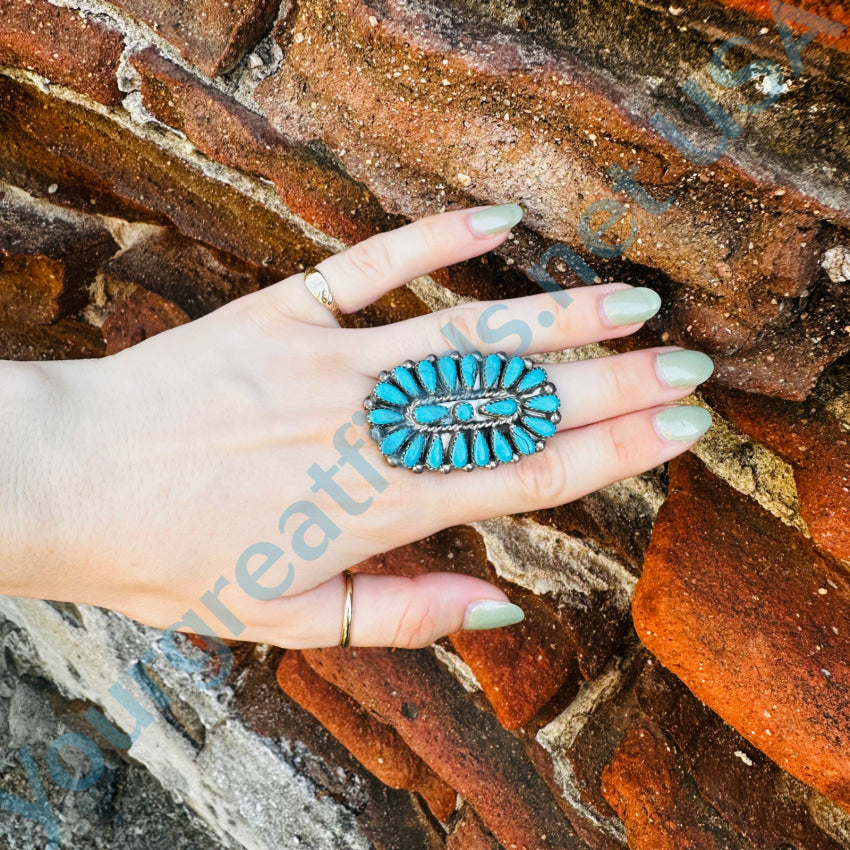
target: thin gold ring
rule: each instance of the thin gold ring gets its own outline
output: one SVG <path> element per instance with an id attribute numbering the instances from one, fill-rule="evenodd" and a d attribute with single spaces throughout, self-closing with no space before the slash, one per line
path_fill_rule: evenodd
<path id="1" fill-rule="evenodd" d="M 353 586 L 353 580 L 351 570 L 346 568 L 343 572 L 345 580 L 345 594 L 344 611 L 342 629 L 339 647 L 345 647 L 349 646 L 351 628 L 352 612 Z"/>
<path id="2" fill-rule="evenodd" d="M 315 266 L 309 266 L 304 273 L 304 282 L 310 292 L 322 306 L 326 308 L 334 317 L 339 317 L 341 312 L 330 290 L 328 283 L 320 271 Z"/>

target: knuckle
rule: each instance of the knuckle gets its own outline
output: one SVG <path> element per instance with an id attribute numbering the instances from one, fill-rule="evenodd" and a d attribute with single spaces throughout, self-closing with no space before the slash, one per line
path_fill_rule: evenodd
<path id="1" fill-rule="evenodd" d="M 628 421 L 623 419 L 612 419 L 607 424 L 604 438 L 606 452 L 618 469 L 629 466 L 634 454 L 632 434 Z"/>
<path id="2" fill-rule="evenodd" d="M 435 640 L 436 619 L 433 609 L 433 603 L 429 597 L 414 596 L 407 603 L 399 621 L 391 646 L 410 649 L 427 647 Z"/>
<path id="3" fill-rule="evenodd" d="M 464 341 L 470 341 L 474 344 L 478 345 L 478 326 L 481 304 L 477 303 L 454 307 L 444 312 L 434 314 L 437 325 L 437 339 L 441 338 L 452 349 L 458 348 Z"/>
<path id="4" fill-rule="evenodd" d="M 356 275 L 369 279 L 381 279 L 387 277 L 392 270 L 392 259 L 386 239 L 382 233 L 362 241 L 344 253 L 352 270 Z"/>
<path id="5" fill-rule="evenodd" d="M 566 460 L 561 452 L 550 449 L 548 453 L 538 454 L 524 459 L 513 466 L 521 497 L 532 504 L 549 504 L 559 502 L 567 484 L 567 475 Z"/>

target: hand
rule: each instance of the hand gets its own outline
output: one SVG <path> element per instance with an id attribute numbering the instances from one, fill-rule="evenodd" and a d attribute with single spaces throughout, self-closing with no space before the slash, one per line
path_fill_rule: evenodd
<path id="1" fill-rule="evenodd" d="M 447 527 L 489 517 L 552 507 L 653 467 L 688 449 L 709 424 L 700 408 L 663 408 L 688 394 L 712 369 L 704 355 L 656 349 L 546 367 L 562 401 L 562 421 L 544 451 L 492 470 L 417 475 L 388 465 L 363 426 L 351 424 L 382 370 L 450 348 L 440 329 L 449 321 L 470 340 L 486 303 L 475 303 L 377 328 L 343 330 L 296 275 L 105 359 L 4 365 L 0 377 L 14 375 L 23 413 L 4 420 L 8 433 L 27 435 L 16 456 L 15 521 L 6 523 L 9 541 L 3 592 L 106 606 L 161 629 L 174 625 L 191 607 L 221 636 L 294 648 L 335 646 L 341 634 L 344 568 Z M 320 267 L 343 313 L 357 311 L 407 280 L 494 249 L 506 238 L 516 207 L 463 210 L 434 215 L 372 238 L 322 262 Z M 413 578 L 355 574 L 351 645 L 421 647 L 463 626 L 468 604 L 481 600 L 507 603 L 505 593 L 480 578 L 433 572 Z M 561 309 L 547 292 L 508 301 L 499 323 L 518 318 L 535 330 L 528 356 L 630 334 L 658 307 L 658 297 L 646 290 L 612 284 L 571 290 L 572 303 Z M 479 627 L 517 620 L 518 608 L 501 604 L 502 620 L 472 616 L 465 625 Z M 546 329 L 536 322 L 542 310 L 555 311 L 555 322 Z M 492 235 L 481 234 L 481 212 Z"/>

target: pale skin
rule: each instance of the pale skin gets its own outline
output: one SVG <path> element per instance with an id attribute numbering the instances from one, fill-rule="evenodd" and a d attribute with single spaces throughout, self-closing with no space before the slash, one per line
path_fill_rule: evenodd
<path id="1" fill-rule="evenodd" d="M 6 403 L 0 417 L 0 451 L 7 486 L 0 495 L 0 537 L 5 543 L 0 593 L 98 605 L 162 629 L 176 623 L 189 607 L 200 611 L 221 637 L 235 637 L 197 600 L 223 576 L 219 599 L 245 627 L 239 639 L 291 648 L 328 647 L 339 642 L 344 592 L 343 569 L 456 524 L 558 505 L 654 467 L 687 450 L 696 440 L 665 440 L 653 419 L 658 410 L 687 396 L 694 387 L 669 387 L 658 377 L 656 348 L 546 368 L 563 401 L 561 423 L 544 451 L 492 470 L 417 474 L 388 466 L 363 425 L 348 428 L 346 442 L 365 441 L 358 454 L 388 482 L 380 492 L 349 462 L 333 478 L 354 502 L 369 506 L 354 516 L 313 486 L 307 470 L 314 463 L 326 470 L 341 458 L 333 436 L 361 407 L 382 370 L 450 348 L 440 330 L 448 321 L 474 341 L 477 318 L 491 304 L 479 302 L 377 328 L 344 330 L 307 290 L 301 273 L 104 359 L 34 363 L 0 362 L 0 378 Z M 477 207 L 428 217 L 364 241 L 319 265 L 343 313 L 355 312 L 411 279 L 492 250 L 507 238 L 507 232 L 485 237 L 474 234 L 467 223 Z M 350 645 L 422 647 L 462 627 L 466 605 L 477 600 L 508 601 L 503 591 L 478 577 L 436 572 L 410 577 L 356 574 Z M 600 304 L 624 283 L 572 289 L 573 303 L 561 310 L 546 293 L 506 301 L 498 324 L 518 317 L 535 330 L 528 356 L 628 335 L 641 325 L 611 326 Z M 300 499 L 313 501 L 340 530 L 321 557 L 308 561 L 293 559 L 289 536 L 277 530 L 281 512 Z M 282 583 L 292 558 L 295 578 L 281 597 L 254 600 L 237 585 L 234 567 L 241 553 L 255 541 L 270 541 L 288 553 L 259 580 L 267 588 Z M 553 310 L 557 321 L 546 329 L 535 320 L 542 310 Z M 481 342 L 481 352 L 502 350 Z"/>

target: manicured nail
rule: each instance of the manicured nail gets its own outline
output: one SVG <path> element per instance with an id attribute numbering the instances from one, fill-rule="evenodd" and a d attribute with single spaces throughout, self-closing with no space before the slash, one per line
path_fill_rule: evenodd
<path id="1" fill-rule="evenodd" d="M 711 414 L 702 407 L 687 405 L 667 407 L 654 416 L 657 429 L 665 439 L 677 441 L 693 440 L 704 434 L 708 429 L 712 421 Z"/>
<path id="2" fill-rule="evenodd" d="M 647 320 L 657 313 L 661 305 L 661 298 L 655 291 L 642 287 L 636 287 L 615 292 L 605 297 L 602 301 L 603 311 L 609 323 L 613 325 L 627 325 Z"/>
<path id="3" fill-rule="evenodd" d="M 656 358 L 656 366 L 659 377 L 662 382 L 671 387 L 682 387 L 695 386 L 707 380 L 713 372 L 714 367 L 713 360 L 701 352 L 686 350 L 677 350 L 659 354 Z"/>
<path id="4" fill-rule="evenodd" d="M 509 602 L 489 600 L 480 600 L 468 604 L 465 613 L 462 629 L 469 630 L 496 628 L 513 624 L 524 619 L 524 612 L 520 607 Z"/>
<path id="5" fill-rule="evenodd" d="M 474 234 L 478 236 L 491 236 L 509 230 L 520 221 L 524 213 L 523 209 L 515 203 L 509 203 L 486 208 L 475 213 L 468 218 L 468 225 Z"/>

